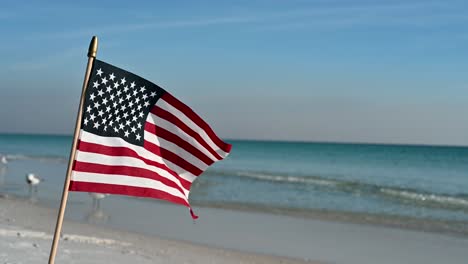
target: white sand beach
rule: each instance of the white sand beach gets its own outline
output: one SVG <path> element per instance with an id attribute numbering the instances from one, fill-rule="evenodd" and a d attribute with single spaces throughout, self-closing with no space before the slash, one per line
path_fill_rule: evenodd
<path id="1" fill-rule="evenodd" d="M 194 226 L 181 224 L 178 228 L 189 236 L 200 236 L 197 243 L 162 238 L 158 236 L 124 231 L 110 227 L 66 220 L 57 256 L 57 263 L 102 263 L 110 260 L 114 263 L 340 263 L 344 264 L 373 263 L 389 264 L 393 263 L 436 264 L 440 263 L 465 264 L 468 257 L 468 241 L 466 237 L 377 226 L 283 216 L 260 213 L 203 208 L 205 218 Z M 42 207 L 29 201 L 10 198 L 0 198 L 0 263 L 46 263 L 48 257 L 56 215 L 54 209 Z M 175 215 L 170 213 L 173 208 L 181 209 L 173 205 L 155 203 L 154 208 L 163 215 Z M 172 226 L 167 219 L 160 219 L 169 233 L 181 222 L 175 221 Z M 132 213 L 130 207 L 127 214 Z"/>
<path id="2" fill-rule="evenodd" d="M 197 245 L 185 242 L 161 239 L 156 237 L 122 231 L 69 221 L 65 221 L 63 234 L 59 246 L 56 263 L 110 263 L 177 263 L 306 263 L 302 261 L 288 258 L 241 252 Z M 47 262 L 55 223 L 55 211 L 51 209 L 37 206 L 28 201 L 6 198 L 1 198 L 0 205 L 0 263 L 16 264 L 25 263 L 31 264 Z"/>

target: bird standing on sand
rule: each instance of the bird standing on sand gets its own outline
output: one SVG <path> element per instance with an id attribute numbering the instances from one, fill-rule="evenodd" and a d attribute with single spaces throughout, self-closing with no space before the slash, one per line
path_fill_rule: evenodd
<path id="1" fill-rule="evenodd" d="M 107 194 L 97 193 L 89 193 L 89 194 L 93 199 L 93 210 L 99 210 L 100 208 L 100 200 L 108 196 Z"/>
<path id="2" fill-rule="evenodd" d="M 5 176 L 7 169 L 7 164 L 8 162 L 6 156 L 0 155 L 0 185 L 3 185 L 5 180 L 4 174 Z"/>
<path id="3" fill-rule="evenodd" d="M 34 190 L 34 193 L 37 193 L 37 187 L 43 180 L 35 175 L 34 173 L 27 173 L 26 176 L 26 181 L 29 186 L 29 193 L 31 197 L 33 192 Z"/>
<path id="4" fill-rule="evenodd" d="M 110 217 L 110 215 L 106 214 L 100 207 L 100 200 L 101 200 L 109 195 L 108 194 L 96 193 L 89 192 L 91 193 L 87 193 L 93 198 L 92 210 L 87 214 L 86 219 L 88 222 L 93 223 L 104 223 L 108 221 Z"/>

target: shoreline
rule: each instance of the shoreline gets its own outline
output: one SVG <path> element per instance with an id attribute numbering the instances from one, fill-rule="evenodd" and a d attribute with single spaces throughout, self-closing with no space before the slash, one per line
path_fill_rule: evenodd
<path id="1" fill-rule="evenodd" d="M 432 232 L 424 232 L 372 225 L 280 215 L 255 211 L 250 212 L 199 207 L 198 211 L 203 211 L 203 218 L 194 224 L 187 216 L 187 212 L 178 206 L 162 202 L 135 203 L 144 206 L 137 208 L 131 206 L 119 212 L 120 208 L 114 206 L 120 199 L 109 199 L 103 211 L 112 213 L 112 222 L 100 223 L 88 223 L 72 216 L 77 204 L 73 203 L 68 206 L 63 229 L 63 236 L 59 245 L 57 260 L 61 263 L 102 263 L 112 259 L 114 263 L 228 263 L 318 263 L 354 264 L 377 263 L 381 264 L 410 263 L 414 264 L 465 263 L 468 256 L 468 238 Z M 56 219 L 57 209 L 40 203 L 34 203 L 25 198 L 4 197 L 0 199 L 0 263 L 28 263 L 37 264 L 46 262 L 49 252 Z M 152 220 L 148 225 L 139 220 L 148 217 Z"/>
<path id="2" fill-rule="evenodd" d="M 98 260 L 102 254 L 115 254 L 130 260 L 137 259 L 139 263 L 263 263 L 300 263 L 323 264 L 323 262 L 305 260 L 222 248 L 184 241 L 168 239 L 146 234 L 118 229 L 111 227 L 86 223 L 65 219 L 63 225 L 62 236 L 60 240 L 57 258 L 61 263 L 65 262 L 64 258 L 72 258 L 73 252 L 72 248 L 77 247 L 91 257 L 95 254 Z M 0 260 L 6 263 L 18 263 L 23 261 L 26 256 L 34 251 L 41 251 L 39 255 L 43 259 L 37 259 L 37 262 L 28 261 L 27 263 L 43 263 L 47 260 L 52 240 L 57 210 L 39 204 L 35 204 L 25 199 L 9 197 L 1 194 L 0 199 L 0 239 L 9 246 L 14 245 L 10 250 L 1 249 L 7 245 L 0 243 L 0 252 L 5 250 L 8 254 L 0 254 Z M 97 259 L 90 258 L 89 262 L 81 258 L 77 263 L 98 263 L 106 261 L 105 258 L 98 262 L 93 262 Z M 25 256 L 14 253 L 11 257 L 10 252 L 18 251 Z M 117 261 L 112 263 L 128 263 L 128 261 Z M 25 253 L 22 248 L 27 249 Z"/>
<path id="3" fill-rule="evenodd" d="M 208 203 L 193 201 L 192 205 L 201 209 L 205 208 L 250 213 L 256 213 L 269 214 L 277 216 L 290 217 L 308 220 L 315 220 L 340 223 L 389 228 L 447 235 L 464 238 L 468 238 L 468 222 L 462 221 L 434 219 L 428 218 L 419 218 L 408 216 L 385 214 L 377 214 L 360 212 L 344 211 L 334 211 L 326 209 L 308 209 L 308 210 L 289 208 L 275 207 L 269 207 L 253 204 L 248 205 L 230 202 L 218 203 Z M 27 201 L 27 196 L 20 196 L 0 192 L 0 200 L 7 199 L 12 199 L 20 201 Z M 34 206 L 56 210 L 53 206 L 40 201 Z M 173 205 L 170 203 L 160 200 L 149 200 L 145 202 L 152 202 Z M 126 199 L 147 200 L 143 198 L 120 196 Z M 72 220 L 77 222 L 81 221 Z"/>
<path id="4" fill-rule="evenodd" d="M 308 209 L 308 210 L 289 208 L 271 208 L 252 204 L 247 206 L 242 204 L 232 203 L 227 202 L 222 204 L 210 203 L 194 202 L 193 205 L 203 207 L 247 212 L 262 213 L 287 216 L 306 219 L 328 221 L 342 223 L 348 223 L 381 227 L 396 228 L 404 230 L 417 231 L 432 233 L 437 233 L 455 236 L 457 237 L 468 238 L 468 222 L 461 221 L 445 220 L 426 218 L 420 218 L 405 216 L 386 214 L 376 214 L 360 212 L 342 211 L 335 211 L 324 209 Z"/>
<path id="5" fill-rule="evenodd" d="M 239 199 L 238 194 L 230 192 L 229 188 L 224 187 L 224 178 L 222 184 L 216 184 L 222 177 L 206 177 L 207 182 L 197 191 L 202 194 L 201 199 L 197 200 L 197 196 L 192 196 L 192 205 L 210 208 L 217 208 L 247 212 L 254 212 L 271 213 L 277 215 L 285 215 L 309 219 L 313 219 L 389 227 L 393 227 L 411 230 L 449 234 L 464 237 L 468 236 L 468 220 L 466 216 L 468 211 L 466 207 L 440 207 L 430 204 L 418 204 L 418 200 L 408 202 L 403 197 L 378 197 L 378 201 L 372 201 L 369 197 L 373 196 L 373 191 L 362 196 L 367 198 L 356 198 L 353 194 L 354 190 L 360 193 L 361 189 L 353 190 L 336 196 L 336 202 L 334 193 L 327 196 L 328 189 L 318 188 L 316 192 L 317 200 L 304 192 L 296 194 L 304 198 L 311 208 L 301 208 L 295 209 L 296 204 L 286 207 L 288 203 L 283 203 L 279 200 L 275 200 L 269 205 L 249 203 L 256 200 L 254 196 L 249 199 Z M 0 176 L 0 184 L 4 184 L 5 191 L 13 195 L 22 196 L 22 192 L 26 194 L 26 187 L 22 178 L 15 177 L 29 171 L 34 171 L 48 180 L 42 184 L 40 189 L 47 188 L 46 194 L 40 193 L 40 200 L 47 199 L 53 201 L 60 197 L 63 180 L 57 176 L 63 175 L 66 166 L 57 160 L 57 156 L 52 155 L 48 157 L 32 157 L 26 156 L 10 164 L 6 168 Z M 252 178 L 259 188 L 269 188 L 276 184 L 282 184 L 282 182 L 256 180 L 256 178 L 226 177 L 226 179 L 234 183 L 236 188 L 245 187 Z M 295 189 L 302 185 L 286 185 L 284 195 L 295 200 Z M 348 202 L 346 196 L 356 200 L 356 204 L 370 201 L 374 203 L 367 207 L 354 208 L 352 203 Z M 353 185 L 352 182 L 342 182 L 334 183 L 332 179 L 331 186 Z M 219 195 L 206 198 L 203 193 L 207 190 Z M 233 199 L 228 198 L 225 200 L 221 194 L 227 191 L 226 197 L 237 197 Z M 424 196 L 419 199 L 425 199 L 431 193 L 420 193 Z M 333 203 L 340 203 L 341 206 L 334 209 Z M 311 184 L 309 189 L 316 190 L 315 184 Z M 386 211 L 386 205 L 396 207 Z M 334 188 L 330 191 L 341 191 L 340 187 Z M 374 186 L 363 186 L 364 189 Z M 320 198 L 323 194 L 327 198 Z M 325 180 L 320 178 L 318 182 Z M 213 174 L 218 175 L 216 170 Z"/>

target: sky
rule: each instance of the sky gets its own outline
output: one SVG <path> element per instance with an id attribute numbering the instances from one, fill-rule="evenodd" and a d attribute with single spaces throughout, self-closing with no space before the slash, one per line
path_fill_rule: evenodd
<path id="1" fill-rule="evenodd" d="M 433 1 L 414 0 L 364 1 L 354 0 L 318 0 L 178 1 L 0 1 L 0 132 L 72 134 L 87 60 L 86 53 L 92 35 L 99 36 L 98 58 L 139 75 L 161 86 L 190 106 L 206 120 L 221 137 L 229 139 L 250 139 L 415 144 L 468 145 L 468 22 L 468 3 L 458 0 Z"/>

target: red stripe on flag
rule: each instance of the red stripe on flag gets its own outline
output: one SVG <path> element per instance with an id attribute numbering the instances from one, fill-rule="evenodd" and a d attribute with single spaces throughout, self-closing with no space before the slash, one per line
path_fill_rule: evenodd
<path id="1" fill-rule="evenodd" d="M 190 153 L 197 158 L 203 162 L 207 165 L 211 165 L 215 162 L 198 149 L 180 137 L 169 131 L 165 129 L 148 122 L 146 122 L 145 126 L 145 130 L 155 135 L 173 143 Z"/>
<path id="2" fill-rule="evenodd" d="M 176 183 L 156 173 L 156 172 L 145 169 L 127 166 L 116 166 L 97 164 L 85 162 L 76 161 L 74 171 L 97 173 L 109 175 L 109 177 L 114 177 L 111 175 L 122 175 L 138 177 L 146 178 L 161 182 L 165 185 L 177 189 L 184 197 L 185 194 L 181 187 Z"/>
<path id="3" fill-rule="evenodd" d="M 198 142 L 213 155 L 218 159 L 220 160 L 223 158 L 211 147 L 210 147 L 196 131 L 194 131 L 183 122 L 177 117 L 171 113 L 163 109 L 158 106 L 156 106 L 151 109 L 151 113 L 152 113 L 157 116 L 170 122 L 177 127 L 193 138 Z"/>
<path id="4" fill-rule="evenodd" d="M 191 109 L 186 105 L 170 94 L 170 93 L 166 92 L 161 98 L 165 101 L 173 106 L 183 113 L 201 128 L 204 130 L 217 146 L 225 152 L 229 153 L 231 151 L 232 145 L 228 144 L 224 142 L 220 139 L 218 137 L 207 123 L 202 119 Z"/>
<path id="5" fill-rule="evenodd" d="M 148 150 L 175 164 L 181 168 L 191 173 L 196 176 L 200 175 L 203 171 L 179 156 L 164 148 L 158 146 L 146 140 L 144 142 L 144 147 Z"/>
<path id="6" fill-rule="evenodd" d="M 188 181 L 181 177 L 175 172 L 169 168 L 164 164 L 159 163 L 152 160 L 147 159 L 138 155 L 138 153 L 131 149 L 123 147 L 112 147 L 81 141 L 79 141 L 78 150 L 85 152 L 89 152 L 94 153 L 118 157 L 119 156 L 124 156 L 137 158 L 141 160 L 148 165 L 157 167 L 166 171 L 178 179 L 182 185 L 186 190 L 190 190 L 191 182 Z"/>
<path id="7" fill-rule="evenodd" d="M 190 208 L 190 205 L 183 199 L 179 197 L 174 196 L 162 191 L 150 188 L 138 187 L 123 185 L 118 185 L 98 183 L 71 181 L 70 184 L 70 191 L 80 191 L 100 193 L 125 195 L 141 197 L 149 197 L 159 199 L 163 199 L 168 201 L 186 206 Z"/>

